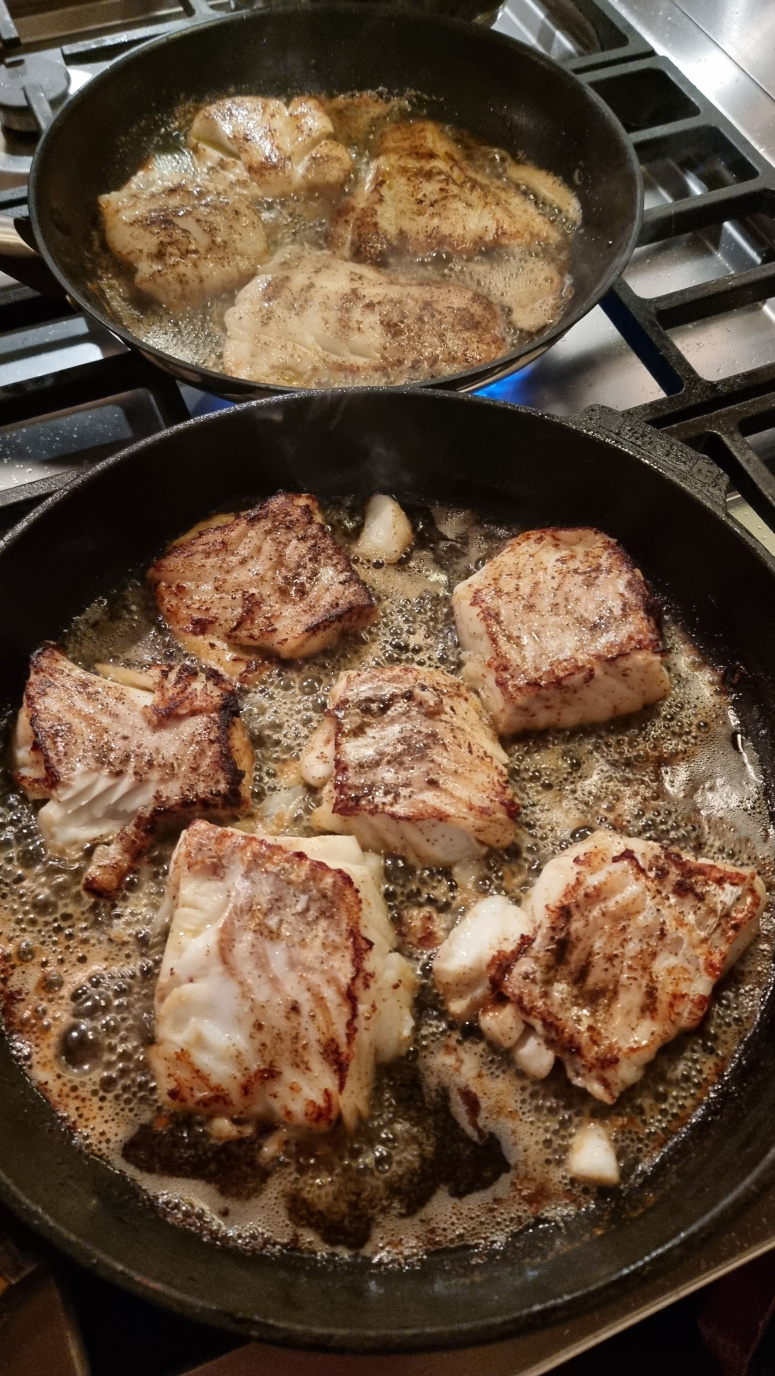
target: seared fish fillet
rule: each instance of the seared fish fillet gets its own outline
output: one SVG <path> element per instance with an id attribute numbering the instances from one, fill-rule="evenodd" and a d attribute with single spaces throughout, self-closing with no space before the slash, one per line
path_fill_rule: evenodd
<path id="1" fill-rule="evenodd" d="M 767 894 L 755 871 L 693 858 L 675 849 L 601 830 L 549 861 L 522 905 L 506 922 L 500 917 L 502 939 L 494 952 L 492 918 L 479 903 L 466 918 L 462 941 L 452 933 L 436 955 L 435 976 L 449 1008 L 468 1018 L 489 998 L 507 997 L 529 1029 L 513 1047 L 514 1058 L 529 1074 L 546 1075 L 555 1054 L 563 1060 L 570 1080 L 604 1102 L 613 1103 L 625 1088 L 639 1079 L 659 1049 L 680 1032 L 696 1028 L 706 1013 L 714 984 L 731 967 L 756 934 Z M 488 989 L 478 986 L 458 958 L 464 948 L 473 967 L 486 970 Z M 514 933 L 511 953 L 506 949 L 510 930 Z M 480 937 L 470 920 L 476 915 Z"/>
<path id="2" fill-rule="evenodd" d="M 438 252 L 470 257 L 484 249 L 512 246 L 558 245 L 562 240 L 561 230 L 524 190 L 507 177 L 494 175 L 475 164 L 439 124 L 426 119 L 392 124 L 381 135 L 364 180 L 340 208 L 332 224 L 328 245 L 335 253 L 358 262 L 381 263 L 397 251 L 422 259 Z M 503 153 L 504 164 L 517 166 Z"/>
<path id="3" fill-rule="evenodd" d="M 489 299 L 467 287 L 444 281 L 404 281 L 376 268 L 355 266 L 329 253 L 307 249 L 283 250 L 240 292 L 225 317 L 227 335 L 223 353 L 224 370 L 232 375 L 282 386 L 362 385 L 404 382 L 471 369 L 502 355 L 508 348 L 499 310 Z"/>
<path id="4" fill-rule="evenodd" d="M 249 810 L 254 755 L 231 684 L 210 668 L 198 671 L 187 665 L 154 666 L 142 673 L 123 672 L 135 686 L 109 680 L 76 667 L 54 645 L 46 644 L 34 653 L 15 736 L 16 780 L 30 797 L 50 799 L 38 814 L 38 824 L 50 850 L 62 853 L 79 850 L 96 841 L 109 841 L 95 850 L 83 884 L 86 891 L 105 897 L 113 893 L 129 874 L 160 824 L 205 813 L 218 818 L 241 815 Z M 122 670 L 106 665 L 107 671 L 120 675 Z"/>
<path id="5" fill-rule="evenodd" d="M 191 128 L 188 140 L 196 155 L 228 164 L 236 159 L 246 171 L 262 197 L 282 197 L 301 191 L 316 193 L 341 189 L 353 169 L 352 155 L 334 136 L 334 127 L 320 102 L 312 96 L 296 97 L 287 106 L 279 99 L 250 96 L 233 96 L 218 101 L 198 111 Z"/>
<path id="6" fill-rule="evenodd" d="M 535 925 L 535 939 L 506 974 L 502 987 L 519 1011 L 564 1062 L 570 1079 L 608 1104 L 639 1077 L 658 1049 L 680 1032 L 697 1027 L 707 1011 L 713 986 L 738 958 L 756 934 L 767 894 L 755 871 L 693 858 L 678 850 L 600 830 L 555 858 L 545 867 L 523 907 Z"/>
<path id="7" fill-rule="evenodd" d="M 512 540 L 483 568 L 455 588 L 452 599 L 460 642 L 464 652 L 463 678 L 478 691 L 500 734 L 552 727 L 567 728 L 632 713 L 668 694 L 670 683 L 663 662 L 663 649 L 645 580 L 616 541 L 593 528 L 530 530 Z"/>
<path id="8" fill-rule="evenodd" d="M 158 919 L 171 923 L 156 994 L 155 1041 L 147 1054 L 163 1100 L 174 1108 L 215 1117 L 236 1117 L 318 1131 L 328 1129 L 341 1114 L 348 1128 L 368 1112 L 373 1066 L 403 1053 L 412 1039 L 414 976 L 409 964 L 394 949 L 395 937 L 372 870 L 353 838 L 262 838 L 196 821 L 183 835 L 173 858 L 165 901 Z"/>
<path id="9" fill-rule="evenodd" d="M 558 318 L 564 303 L 571 294 L 565 275 L 556 263 L 540 252 L 527 248 L 514 248 L 480 255 L 472 259 L 457 260 L 451 273 L 453 279 L 489 297 L 515 329 L 525 333 L 535 333 L 546 328 Z"/>
<path id="10" fill-rule="evenodd" d="M 450 864 L 482 854 L 486 846 L 508 846 L 514 838 L 518 806 L 509 787 L 503 753 L 474 696 L 457 680 L 442 672 L 397 665 L 342 673 L 332 689 L 327 716 L 311 739 L 301 763 L 303 776 L 314 787 L 325 785 L 321 805 L 312 816 L 312 823 L 321 830 L 352 833 L 367 849 L 405 854 L 417 864 Z"/>
<path id="11" fill-rule="evenodd" d="M 324 99 L 320 102 L 332 123 L 335 138 L 347 145 L 358 145 L 362 147 L 373 139 L 387 123 L 402 114 L 408 113 L 408 102 L 402 98 L 381 97 L 369 91 L 350 93 Z"/>
<path id="12" fill-rule="evenodd" d="M 239 287 L 250 279 L 268 254 L 268 242 L 261 217 L 251 198 L 253 193 L 248 182 L 227 177 L 214 170 L 189 175 L 161 170 L 150 161 L 119 190 L 99 197 L 107 244 L 115 255 L 135 270 L 135 285 L 174 311 L 198 304 Z"/>
<path id="13" fill-rule="evenodd" d="M 267 654 L 287 658 L 306 657 L 335 643 L 344 632 L 364 628 L 376 616 L 375 600 L 343 551 L 327 531 L 316 498 L 307 494 L 279 493 L 252 510 L 198 527 L 175 543 L 148 571 L 160 611 L 184 648 L 243 683 L 260 674 Z"/>

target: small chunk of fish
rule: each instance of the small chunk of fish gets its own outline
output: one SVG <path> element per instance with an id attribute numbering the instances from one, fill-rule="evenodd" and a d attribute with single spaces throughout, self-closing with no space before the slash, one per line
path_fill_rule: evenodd
<path id="1" fill-rule="evenodd" d="M 476 573 L 455 588 L 452 599 L 459 639 L 464 652 L 463 679 L 477 689 L 500 734 L 553 727 L 568 728 L 632 713 L 665 697 L 671 684 L 663 663 L 664 651 L 646 583 L 618 543 L 598 530 L 583 528 L 530 530 L 508 542 L 502 551 Z"/>
<path id="2" fill-rule="evenodd" d="M 609 1131 L 604 1124 L 596 1122 L 587 1122 L 573 1137 L 567 1159 L 567 1169 L 571 1176 L 595 1184 L 614 1186 L 620 1184 L 620 1171 L 613 1142 Z"/>
<path id="3" fill-rule="evenodd" d="M 519 907 L 502 896 L 493 896 L 476 903 L 452 930 L 437 951 L 433 966 L 434 980 L 450 1015 L 460 1022 L 477 1021 L 487 1040 L 501 1049 L 512 1051 L 515 1064 L 533 1078 L 543 1079 L 552 1069 L 555 1057 L 533 1028 L 527 1027 L 512 1001 L 503 993 L 501 986 L 503 975 L 513 962 L 519 950 L 530 944 L 533 936 L 533 920 Z"/>
<path id="4" fill-rule="evenodd" d="M 278 99 L 253 96 L 231 96 L 202 108 L 195 117 L 189 133 L 189 143 L 196 155 L 207 160 L 215 159 L 227 167 L 237 160 L 263 198 L 284 197 L 300 192 L 317 193 L 340 191 L 354 167 L 350 151 L 334 135 L 334 127 L 321 102 L 312 96 L 295 97 L 288 105 Z"/>
<path id="5" fill-rule="evenodd" d="M 382 263 L 398 251 L 414 258 L 426 258 L 442 252 L 469 258 L 483 250 L 511 246 L 559 245 L 563 235 L 557 225 L 516 182 L 478 166 L 440 125 L 427 119 L 389 124 L 376 145 L 376 155 L 361 182 L 336 213 L 329 236 L 329 246 L 335 253 L 361 263 Z"/>
<path id="6" fill-rule="evenodd" d="M 302 1130 L 325 1131 L 341 1116 L 348 1129 L 368 1113 L 374 1065 L 404 1053 L 412 1038 L 415 977 L 409 964 L 394 950 L 395 936 L 372 868 L 352 837 L 259 837 L 197 821 L 184 834 L 173 857 L 165 900 L 158 920 L 170 927 L 156 994 L 155 1039 L 147 1054 L 163 1101 L 172 1109 L 197 1112 L 217 1120 L 236 1118 Z"/>
<path id="7" fill-rule="evenodd" d="M 381 559 L 386 564 L 397 563 L 413 542 L 414 536 L 411 524 L 401 506 L 390 496 L 380 494 L 371 497 L 366 506 L 363 526 L 353 553 L 371 560 Z"/>
<path id="8" fill-rule="evenodd" d="M 302 776 L 314 787 L 324 786 L 322 802 L 310 820 L 321 830 L 354 834 L 366 849 L 404 854 L 415 863 L 447 865 L 482 854 L 486 846 L 508 846 L 514 838 L 518 806 L 507 781 L 506 758 L 474 696 L 457 680 L 442 672 L 403 665 L 344 672 L 330 693 L 328 714 L 310 741 L 302 759 Z"/>
<path id="9" fill-rule="evenodd" d="M 556 1058 L 554 1053 L 543 1038 L 531 1027 L 526 1027 L 516 1043 L 511 1047 L 514 1062 L 524 1073 L 535 1079 L 545 1079 L 551 1071 Z M 485 1024 L 482 1029 L 487 1032 Z"/>
<path id="10" fill-rule="evenodd" d="M 691 857 L 674 848 L 601 830 L 556 856 L 545 867 L 522 906 L 535 931 L 531 942 L 516 951 L 498 986 L 514 1003 L 519 1014 L 564 1062 L 570 1080 L 607 1104 L 639 1078 L 658 1050 L 680 1032 L 697 1027 L 707 1011 L 714 983 L 729 969 L 756 935 L 766 896 L 762 881 L 753 870 Z"/>
<path id="11" fill-rule="evenodd" d="M 490 1002 L 480 1009 L 478 1019 L 480 1027 L 489 1042 L 504 1050 L 514 1049 L 524 1035 L 524 1024 L 512 1003 L 502 998 L 498 1001 Z"/>
<path id="12" fill-rule="evenodd" d="M 307 657 L 336 643 L 345 632 L 363 629 L 377 615 L 374 598 L 326 527 L 317 500 L 309 494 L 280 493 L 253 509 L 195 529 L 173 544 L 153 565 L 147 574 L 161 613 L 184 648 L 244 684 L 261 675 L 268 655 L 284 659 Z"/>
<path id="13" fill-rule="evenodd" d="M 135 285 L 173 311 L 194 306 L 246 284 L 269 254 L 268 241 L 261 216 L 254 203 L 247 177 L 239 181 L 207 168 L 190 175 L 162 168 L 150 160 L 119 190 L 98 197 L 109 250 L 135 270 Z"/>
<path id="14" fill-rule="evenodd" d="M 490 1133 L 497 1137 L 509 1166 L 518 1165 L 524 1152 L 525 1128 L 516 1100 L 513 1068 L 494 1055 L 482 1041 L 462 1040 L 459 1035 L 449 1034 L 422 1051 L 419 1062 L 420 1073 L 429 1098 L 445 1091 L 454 1118 L 472 1140 L 482 1143 Z"/>
<path id="15" fill-rule="evenodd" d="M 74 853 L 95 842 L 109 842 L 96 848 L 83 881 L 85 891 L 107 897 L 117 890 L 144 852 L 159 825 L 205 814 L 218 818 L 238 816 L 249 811 L 254 752 L 239 713 L 232 684 L 211 669 L 197 670 L 187 665 L 157 666 L 132 676 L 133 687 L 79 669 L 53 645 L 47 643 L 34 653 L 15 735 L 16 780 L 32 799 L 49 799 L 38 814 L 38 824 L 49 849 L 55 853 Z"/>
<path id="16" fill-rule="evenodd" d="M 456 925 L 438 950 L 433 965 L 434 980 L 451 1016 L 462 1022 L 471 1021 L 484 1010 L 489 1020 L 493 1022 L 492 1002 L 499 996 L 504 959 L 510 964 L 523 939 L 532 939 L 532 923 L 522 909 L 502 896 L 491 896 L 476 903 Z M 521 1034 L 524 1025 L 520 1019 L 514 1027 L 513 1045 Z M 496 1013 L 494 1025 L 505 1015 Z"/>
<path id="17" fill-rule="evenodd" d="M 414 281 L 368 266 L 360 266 L 323 251 L 300 247 L 282 249 L 240 293 L 225 316 L 224 370 L 231 375 L 279 386 L 306 386 L 394 384 L 473 369 L 506 353 L 507 343 L 501 311 L 485 295 L 447 280 Z"/>

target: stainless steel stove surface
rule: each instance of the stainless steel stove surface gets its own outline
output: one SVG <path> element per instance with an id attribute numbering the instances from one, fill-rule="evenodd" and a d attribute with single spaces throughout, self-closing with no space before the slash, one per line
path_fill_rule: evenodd
<path id="1" fill-rule="evenodd" d="M 771 4 L 753 0 L 729 8 L 716 0 L 508 0 L 495 21 L 499 31 L 545 50 L 592 85 L 623 122 L 641 159 L 647 189 L 643 238 L 622 280 L 606 299 L 555 346 L 521 373 L 482 390 L 483 394 L 566 417 L 592 406 L 606 406 L 677 438 L 715 460 L 729 476 L 728 510 L 775 554 L 775 56 Z M 226 403 L 178 384 L 130 352 L 111 334 L 66 306 L 0 275 L 0 529 L 8 526 L 72 471 L 172 423 Z M 775 1189 L 680 1267 L 580 1319 L 486 1350 L 489 1376 L 536 1375 L 775 1244 Z M 210 12 L 204 0 L 186 0 L 186 11 L 158 0 L 90 0 L 63 8 L 17 0 L 12 23 L 0 0 L 0 41 L 6 61 L 40 55 L 68 72 L 70 94 L 136 43 Z M 253 1372 L 371 1376 L 468 1376 L 486 1359 L 472 1353 L 374 1361 L 282 1354 L 252 1345 L 213 1366 L 212 1376 Z M 24 215 L 26 183 L 36 136 L 6 129 L 0 135 L 0 218 Z"/>

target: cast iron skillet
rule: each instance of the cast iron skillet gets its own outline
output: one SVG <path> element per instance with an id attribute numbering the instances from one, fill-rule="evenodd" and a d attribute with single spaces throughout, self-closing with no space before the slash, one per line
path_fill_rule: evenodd
<path id="1" fill-rule="evenodd" d="M 638 161 L 620 123 L 594 92 L 548 58 L 508 38 L 462 21 L 382 6 L 322 5 L 237 14 L 188 28 L 142 46 L 93 79 L 64 106 L 38 146 L 29 183 L 31 231 L 58 288 L 118 336 L 173 374 L 206 390 L 239 399 L 287 390 L 259 385 L 185 363 L 143 342 L 125 328 L 103 298 L 92 252 L 99 194 L 121 187 L 155 145 L 181 101 L 204 102 L 231 91 L 281 96 L 385 88 L 395 93 L 418 91 L 429 116 L 453 123 L 562 177 L 579 194 L 583 222 L 574 239 L 571 268 L 575 295 L 560 322 L 500 360 L 431 385 L 468 389 L 521 368 L 594 306 L 622 272 L 635 245 L 640 225 L 642 193 Z M 24 260 L 0 255 L 0 267 L 18 277 L 24 273 Z"/>
<path id="2" fill-rule="evenodd" d="M 94 597 L 121 583 L 129 568 L 146 565 L 166 542 L 215 509 L 232 509 L 285 487 L 333 495 L 392 491 L 400 500 L 460 503 L 535 524 L 595 523 L 622 541 L 664 601 L 673 607 L 713 660 L 727 667 L 746 735 L 758 750 L 770 796 L 775 796 L 775 562 L 724 514 L 717 493 L 690 468 L 707 462 L 681 449 L 690 466 L 683 471 L 667 451 L 645 458 L 626 436 L 595 434 L 526 410 L 429 391 L 369 391 L 271 398 L 176 427 L 109 459 L 50 499 L 0 543 L 0 702 L 19 703 L 31 650 L 47 637 L 55 638 Z M 504 1251 L 474 1261 L 470 1247 L 437 1252 L 409 1271 L 386 1270 L 358 1258 L 327 1260 L 290 1253 L 247 1256 L 211 1244 L 153 1213 L 134 1184 L 75 1146 L 0 1037 L 0 1194 L 22 1217 L 78 1259 L 110 1279 L 203 1321 L 239 1329 L 274 1344 L 378 1352 L 464 1346 L 504 1337 L 527 1326 L 553 1321 L 611 1294 L 649 1266 L 664 1265 L 728 1213 L 766 1175 L 775 1154 L 775 1019 L 769 1002 L 753 1037 L 707 1110 L 644 1188 L 579 1216 L 565 1229 L 549 1224 L 521 1233 Z"/>

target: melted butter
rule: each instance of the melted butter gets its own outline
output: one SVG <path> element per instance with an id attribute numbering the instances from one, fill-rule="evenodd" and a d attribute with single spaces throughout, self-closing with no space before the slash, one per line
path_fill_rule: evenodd
<path id="1" fill-rule="evenodd" d="M 769 977 L 774 925 L 767 913 L 760 937 L 718 989 L 703 1027 L 663 1048 L 641 1080 L 608 1109 L 568 1083 L 561 1065 L 542 1083 L 520 1074 L 507 1057 L 450 1027 L 432 987 L 429 953 L 414 956 L 421 977 L 415 1046 L 407 1059 L 379 1074 L 371 1119 L 349 1139 L 340 1130 L 315 1143 L 289 1144 L 271 1157 L 261 1136 L 214 1147 L 200 1123 L 179 1119 L 167 1127 L 144 1056 L 153 1028 L 153 994 L 166 934 L 155 923 L 174 837 L 160 839 L 113 904 L 93 902 L 79 891 L 85 864 L 46 855 L 32 805 L 17 791 L 7 767 L 0 788 L 0 938 L 8 984 L 6 1019 L 16 1049 L 34 1080 L 87 1147 L 135 1177 L 168 1217 L 247 1250 L 286 1243 L 309 1251 L 356 1245 L 383 1262 L 408 1262 L 430 1248 L 465 1242 L 494 1247 L 537 1215 L 558 1222 L 585 1207 L 595 1219 L 592 1189 L 568 1178 L 564 1164 L 571 1135 L 590 1111 L 612 1129 L 626 1189 L 647 1177 L 672 1135 L 694 1117 L 754 1024 Z M 761 774 L 715 671 L 704 661 L 675 620 L 666 619 L 672 691 L 664 703 L 602 727 L 527 735 L 507 744 L 510 775 L 522 808 L 516 845 L 453 869 L 417 869 L 397 857 L 386 861 L 386 898 L 395 924 L 408 913 L 429 912 L 438 940 L 483 893 L 502 893 L 519 902 L 549 858 L 594 827 L 609 826 L 719 860 L 755 865 L 773 891 L 772 839 Z M 448 592 L 516 531 L 479 522 L 470 513 L 437 512 L 440 530 L 426 511 L 409 511 L 418 540 L 396 567 L 357 565 L 380 601 L 377 624 L 308 661 L 273 663 L 259 684 L 242 695 L 242 712 L 258 753 L 253 788 L 255 808 L 298 785 L 297 756 L 325 710 L 328 691 L 341 669 L 405 662 L 457 672 L 461 666 Z M 62 638 L 65 650 L 87 669 L 110 658 L 135 667 L 182 657 L 139 579 L 131 579 L 111 597 L 94 602 Z M 429 1112 L 420 1086 L 439 1084 L 439 1068 L 460 1053 L 473 1066 L 489 1104 L 508 1104 L 510 1171 L 493 1138 L 478 1152 L 439 1105 Z M 341 501 L 326 513 L 338 540 L 351 549 L 362 520 L 359 503 Z M 281 828 L 307 835 L 314 797 L 304 789 L 282 813 Z"/>

